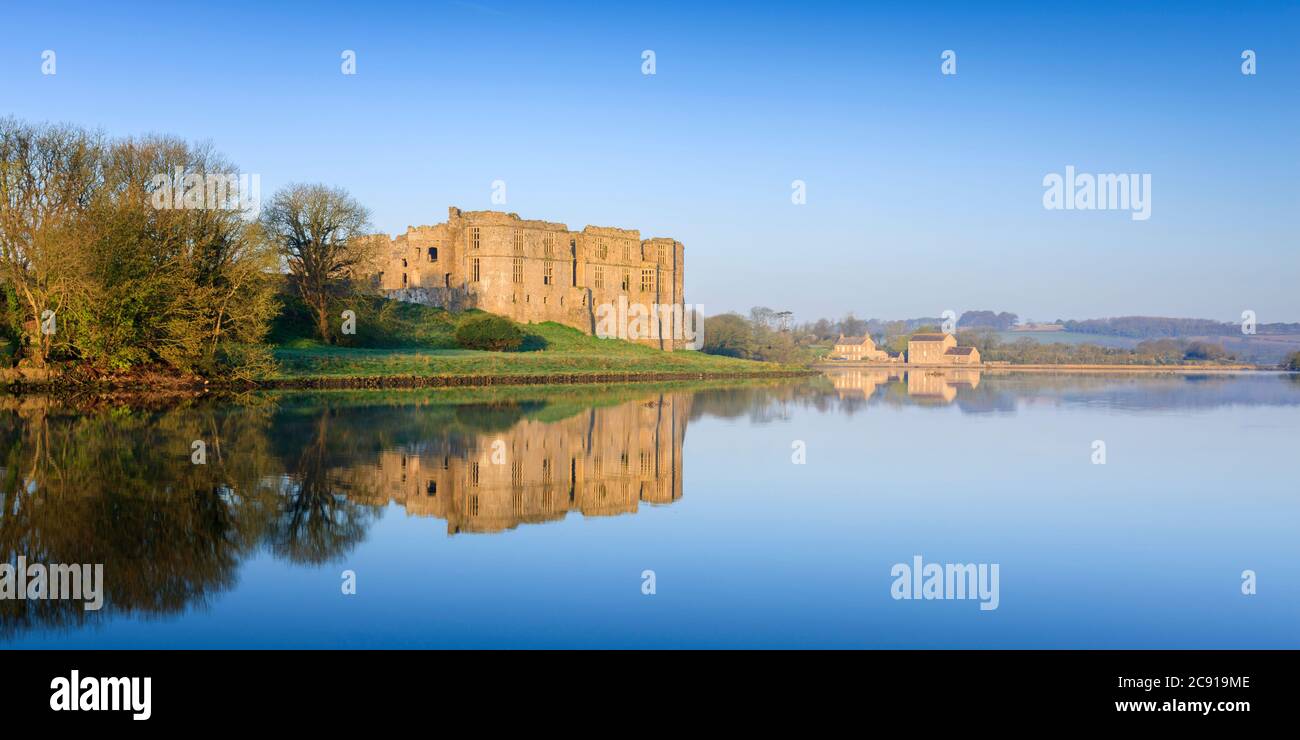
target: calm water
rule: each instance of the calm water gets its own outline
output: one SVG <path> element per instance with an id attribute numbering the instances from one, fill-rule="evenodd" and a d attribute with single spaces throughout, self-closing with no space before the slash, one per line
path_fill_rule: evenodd
<path id="1" fill-rule="evenodd" d="M 282 394 L 187 406 L 70 408 L 35 399 L 0 398 L 0 557 L 47 563 L 104 563 L 106 604 L 88 613 L 76 602 L 0 600 L 0 647 L 727 646 L 1000 647 L 1300 647 L 1300 486 L 1296 473 L 1300 420 L 1300 382 L 1290 376 L 1137 377 L 845 372 L 815 379 L 752 385 L 578 387 L 487 391 Z M 917 555 L 927 562 L 999 565 L 999 608 L 985 611 L 973 600 L 895 600 L 891 568 Z M 1242 570 L 1257 573 L 1257 594 L 1242 595 Z M 195 439 L 206 444 L 206 465 L 190 461 Z M 355 573 L 356 595 L 342 594 L 343 571 Z M 1105 464 L 1094 464 L 1094 441 L 1105 442 Z M 642 594 L 646 570 L 654 571 L 654 595 Z"/>

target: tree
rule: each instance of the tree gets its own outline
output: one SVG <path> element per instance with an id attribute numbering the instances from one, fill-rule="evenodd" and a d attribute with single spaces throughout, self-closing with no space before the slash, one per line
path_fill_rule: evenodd
<path id="1" fill-rule="evenodd" d="M 840 333 L 849 336 L 857 336 L 863 334 L 867 331 L 867 323 L 865 320 L 857 319 L 852 312 L 849 312 L 840 323 Z"/>
<path id="2" fill-rule="evenodd" d="M 334 334 L 331 328 L 332 309 L 340 299 L 356 290 L 359 283 L 357 272 L 366 267 L 375 241 L 364 237 L 370 221 L 369 211 L 342 189 L 318 185 L 293 184 L 278 191 L 262 215 L 262 227 L 280 250 L 288 265 L 291 282 L 304 302 L 312 312 L 320 338 L 327 343 L 334 343 Z"/>
<path id="3" fill-rule="evenodd" d="M 983 328 L 1006 331 L 1016 324 L 1018 318 L 1017 314 L 1006 312 L 997 313 L 987 310 L 965 311 L 958 321 L 958 326 L 964 328 Z"/>
<path id="4" fill-rule="evenodd" d="M 1293 371 L 1300 371 L 1300 351 L 1298 351 L 1293 353 L 1285 360 L 1285 368 Z"/>
<path id="5" fill-rule="evenodd" d="M 1194 341 L 1188 345 L 1185 356 L 1188 360 L 1207 360 L 1211 361 L 1226 358 L 1226 353 L 1223 347 L 1217 344 L 1201 341 Z"/>
<path id="6" fill-rule="evenodd" d="M 767 307 L 758 306 L 751 308 L 750 314 L 750 320 L 754 325 L 766 328 L 775 328 L 777 321 L 777 312 Z"/>
<path id="7" fill-rule="evenodd" d="M 705 323 L 703 351 L 707 353 L 747 359 L 752 356 L 752 332 L 751 327 L 744 317 L 734 313 L 706 317 Z"/>
<path id="8" fill-rule="evenodd" d="M 100 139 L 73 127 L 25 124 L 12 118 L 0 119 L 0 275 L 11 287 L 23 309 L 21 322 L 31 358 L 37 366 L 44 366 L 55 343 L 67 343 L 70 333 L 60 331 L 60 323 L 68 318 L 78 300 L 85 301 L 87 284 L 84 273 L 84 245 L 92 224 L 85 211 L 100 181 Z"/>
<path id="9" fill-rule="evenodd" d="M 89 205 L 96 232 L 84 258 L 93 280 L 96 298 L 86 310 L 87 321 L 78 339 L 85 357 L 116 369 L 158 360 L 178 369 L 214 371 L 219 364 L 230 368 L 232 356 L 248 357 L 242 346 L 261 342 L 275 309 L 273 276 L 276 256 L 258 224 L 244 211 L 237 192 L 230 198 L 178 205 L 155 198 L 175 171 L 183 172 L 192 183 L 225 182 L 235 167 L 207 148 L 190 146 L 181 140 L 165 137 L 113 141 L 104 151 L 104 186 Z"/>
<path id="10" fill-rule="evenodd" d="M 239 199 L 159 198 L 178 171 L 185 181 L 227 183 L 235 167 L 210 150 L 167 137 L 110 140 L 73 127 L 28 124 L 0 119 L 0 280 L 4 286 L 6 332 L 17 339 L 28 361 L 40 367 L 50 359 L 70 359 L 97 369 L 120 370 L 147 363 L 162 363 L 185 372 L 232 370 L 232 356 L 253 357 L 275 309 L 273 285 L 274 254 Z"/>

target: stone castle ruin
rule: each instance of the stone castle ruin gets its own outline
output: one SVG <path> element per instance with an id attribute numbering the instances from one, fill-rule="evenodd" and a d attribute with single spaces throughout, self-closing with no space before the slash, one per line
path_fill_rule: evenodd
<path id="1" fill-rule="evenodd" d="M 638 230 L 590 226 L 571 232 L 565 224 L 520 218 L 517 214 L 494 211 L 466 211 L 450 206 L 446 223 L 413 227 L 392 239 L 378 234 L 380 256 L 375 267 L 379 288 L 391 298 L 459 311 L 475 307 L 523 323 L 553 321 L 596 335 L 598 307 L 637 304 L 645 306 L 683 306 L 684 244 L 669 238 L 642 239 Z M 672 320 L 657 321 L 652 334 L 633 341 L 669 351 L 684 347 L 680 310 Z"/>

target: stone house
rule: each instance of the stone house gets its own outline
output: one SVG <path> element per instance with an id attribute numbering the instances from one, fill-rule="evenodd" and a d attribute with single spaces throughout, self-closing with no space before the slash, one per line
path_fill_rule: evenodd
<path id="1" fill-rule="evenodd" d="M 956 346 L 948 349 L 944 354 L 944 360 L 952 364 L 961 365 L 976 365 L 980 364 L 980 355 L 977 348 L 969 346 Z"/>
<path id="2" fill-rule="evenodd" d="M 913 335 L 908 341 L 907 364 L 942 365 L 980 365 L 980 355 L 975 347 L 958 347 L 954 336 L 947 333 L 919 333 Z"/>
<path id="3" fill-rule="evenodd" d="M 887 361 L 891 358 L 888 353 L 878 349 L 869 335 L 857 336 L 845 336 L 841 334 L 835 343 L 829 357 L 855 361 Z"/>

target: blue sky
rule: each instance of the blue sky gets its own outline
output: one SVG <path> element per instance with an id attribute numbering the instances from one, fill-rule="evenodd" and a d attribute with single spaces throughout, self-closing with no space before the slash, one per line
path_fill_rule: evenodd
<path id="1" fill-rule="evenodd" d="M 114 134 L 157 132 L 210 141 L 244 170 L 262 175 L 263 195 L 290 181 L 317 181 L 344 186 L 371 208 L 377 228 L 392 233 L 445 218 L 447 205 L 489 209 L 492 181 L 506 181 L 509 210 L 534 218 L 641 229 L 643 236 L 672 236 L 687 244 L 687 298 L 711 313 L 760 305 L 792 310 L 800 320 L 823 316 L 906 317 L 972 309 L 1009 310 L 1039 320 L 1130 314 L 1180 315 L 1235 320 L 1248 308 L 1262 321 L 1300 321 L 1300 183 L 1300 58 L 1300 2 L 1045 3 L 821 3 L 533 2 L 113 4 L 3 1 L 0 8 L 0 115 L 76 123 Z M 1146 222 L 1115 211 L 1049 211 L 1042 208 L 1043 177 L 1070 165 L 1085 173 L 1151 173 L 1152 213 Z M 1241 75 L 1242 50 L 1257 52 L 1258 74 Z M 940 75 L 940 53 L 957 53 L 957 75 Z M 357 52 L 357 75 L 342 75 L 340 53 Z M 807 182 L 807 204 L 791 204 L 791 181 Z M 41 75 L 41 52 L 57 53 L 57 74 Z M 656 53 L 656 75 L 642 75 L 642 50 Z"/>

